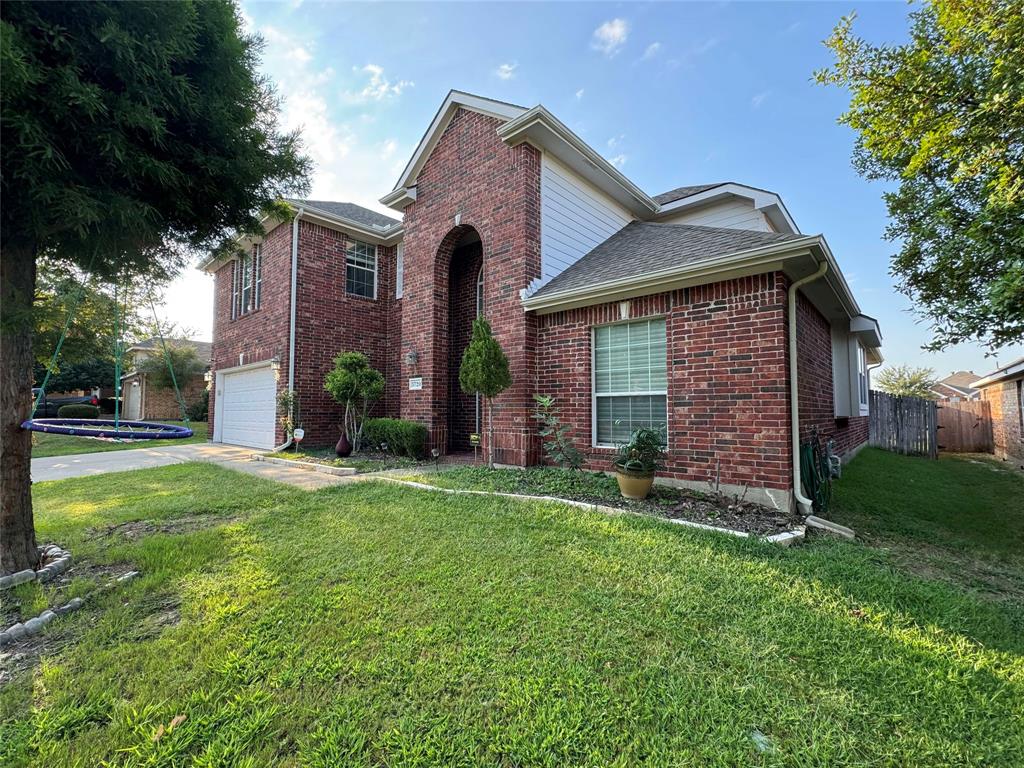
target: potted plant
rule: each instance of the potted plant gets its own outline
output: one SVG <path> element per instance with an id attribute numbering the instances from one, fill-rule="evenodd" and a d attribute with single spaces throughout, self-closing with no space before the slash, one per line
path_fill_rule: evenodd
<path id="1" fill-rule="evenodd" d="M 661 431 L 649 428 L 638 428 L 631 435 L 628 441 L 619 447 L 613 462 L 620 491 L 625 498 L 641 500 L 648 496 L 657 470 L 661 468 L 660 461 L 664 454 L 663 446 L 664 442 Z"/>

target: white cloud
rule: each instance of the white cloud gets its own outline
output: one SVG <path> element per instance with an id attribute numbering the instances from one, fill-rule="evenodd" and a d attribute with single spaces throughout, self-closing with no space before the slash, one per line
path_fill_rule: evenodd
<path id="1" fill-rule="evenodd" d="M 717 46 L 720 41 L 718 37 L 710 37 L 705 40 L 691 49 L 691 52 L 696 55 L 702 55 L 708 52 Z"/>
<path id="2" fill-rule="evenodd" d="M 509 63 L 503 63 L 495 70 L 495 74 L 502 80 L 509 80 L 515 78 L 515 71 L 518 66 L 518 62 L 513 62 Z"/>
<path id="3" fill-rule="evenodd" d="M 398 80 L 393 82 L 387 78 L 382 67 L 376 64 L 369 63 L 361 68 L 353 67 L 354 72 L 364 74 L 369 76 L 368 80 L 363 88 L 357 92 L 347 92 L 346 96 L 352 101 L 382 101 L 389 98 L 398 96 L 407 88 L 414 86 L 414 82 L 406 80 Z"/>
<path id="4" fill-rule="evenodd" d="M 591 41 L 591 48 L 611 57 L 617 54 L 627 40 L 629 32 L 629 24 L 625 19 L 616 18 L 605 22 L 594 30 Z"/>
<path id="5" fill-rule="evenodd" d="M 385 161 L 393 157 L 398 147 L 397 142 L 393 139 L 389 139 L 382 143 L 380 151 L 380 158 Z"/>
<path id="6" fill-rule="evenodd" d="M 586 90 L 582 88 L 578 90 L 577 90 L 575 94 L 575 96 L 578 101 L 582 99 L 584 95 L 585 91 Z"/>
<path id="7" fill-rule="evenodd" d="M 653 42 L 646 48 L 642 57 L 642 60 L 649 60 L 655 58 L 660 52 L 663 45 L 659 42 Z"/>
<path id="8" fill-rule="evenodd" d="M 768 99 L 771 94 L 771 91 L 764 91 L 754 95 L 751 99 L 751 105 L 753 109 L 757 109 L 761 107 L 764 102 Z"/>
<path id="9" fill-rule="evenodd" d="M 619 154 L 609 159 L 609 162 L 615 167 L 621 169 L 626 163 L 628 159 L 627 155 L 623 154 Z"/>
<path id="10" fill-rule="evenodd" d="M 625 138 L 625 134 L 621 134 L 612 137 L 607 140 L 607 145 L 609 149 L 613 150 L 620 145 Z"/>

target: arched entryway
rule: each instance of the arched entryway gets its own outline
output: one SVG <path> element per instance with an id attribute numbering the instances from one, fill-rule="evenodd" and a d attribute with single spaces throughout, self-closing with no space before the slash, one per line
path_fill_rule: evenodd
<path id="1" fill-rule="evenodd" d="M 473 320 L 483 312 L 483 248 L 479 233 L 471 227 L 462 227 L 458 237 L 453 243 L 448 276 L 447 349 L 448 390 L 447 407 L 447 452 L 459 452 L 471 450 L 469 435 L 480 431 L 480 406 L 475 397 L 462 392 L 459 382 L 459 371 L 463 354 L 471 338 Z"/>

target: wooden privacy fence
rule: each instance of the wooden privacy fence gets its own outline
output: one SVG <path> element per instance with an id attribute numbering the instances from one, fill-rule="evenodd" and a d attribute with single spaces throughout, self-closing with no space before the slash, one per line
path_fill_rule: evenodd
<path id="1" fill-rule="evenodd" d="M 937 458 L 938 450 L 937 431 L 938 423 L 936 402 L 924 398 L 896 396 L 873 390 L 870 393 L 869 444 L 902 454 L 926 456 L 930 458 Z"/>
<path id="2" fill-rule="evenodd" d="M 990 403 L 986 401 L 970 401 L 968 402 L 944 403 L 938 408 L 939 449 L 949 452 L 994 452 L 994 439 Z"/>

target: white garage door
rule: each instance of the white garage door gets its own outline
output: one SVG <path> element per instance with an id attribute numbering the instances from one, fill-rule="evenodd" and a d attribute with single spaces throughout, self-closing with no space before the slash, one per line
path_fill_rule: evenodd
<path id="1" fill-rule="evenodd" d="M 276 383 L 273 369 L 269 366 L 224 375 L 222 395 L 215 407 L 220 413 L 221 426 L 220 441 L 225 443 L 268 449 L 274 448 L 276 404 Z"/>

